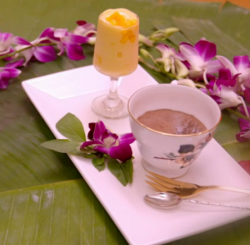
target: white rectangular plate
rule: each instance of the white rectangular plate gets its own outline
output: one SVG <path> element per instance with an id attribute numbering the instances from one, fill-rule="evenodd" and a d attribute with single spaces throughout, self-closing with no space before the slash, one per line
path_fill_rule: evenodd
<path id="1" fill-rule="evenodd" d="M 218 207 L 201 205 L 184 202 L 177 207 L 169 210 L 161 210 L 150 207 L 142 200 L 145 194 L 155 192 L 145 183 L 146 173 L 141 164 L 142 160 L 135 143 L 133 143 L 134 167 L 134 179 L 132 184 L 124 188 L 107 169 L 99 173 L 93 166 L 90 160 L 70 155 L 72 161 L 129 243 L 133 245 L 142 245 L 161 244 L 195 234 L 232 222 L 250 215 L 250 211 Z M 82 122 L 87 133 L 88 131 L 88 122 L 97 122 L 99 118 L 91 110 L 91 101 L 101 94 L 106 94 L 110 85 L 109 78 L 98 73 L 93 66 L 89 66 L 32 79 L 23 82 L 23 87 L 31 100 L 54 134 L 56 138 L 63 138 L 56 129 L 56 122 L 69 112 L 77 116 Z M 215 184 L 246 188 L 250 186 L 250 177 L 228 154 L 216 141 L 212 140 L 203 151 L 186 175 L 179 179 L 203 185 Z M 124 96 L 129 97 L 140 88 L 157 82 L 139 66 L 135 72 L 123 78 L 119 88 L 119 93 Z M 200 194 L 196 199 L 208 201 L 250 206 L 250 195 L 241 194 L 224 191 L 214 190 Z M 117 120 L 101 119 L 112 131 L 119 134 L 131 132 L 128 118 Z"/>

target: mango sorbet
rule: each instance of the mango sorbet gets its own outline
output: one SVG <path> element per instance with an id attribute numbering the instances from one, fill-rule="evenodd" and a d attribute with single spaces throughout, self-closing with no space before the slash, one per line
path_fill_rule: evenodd
<path id="1" fill-rule="evenodd" d="M 138 64 L 138 46 L 139 24 L 139 20 L 137 15 L 129 10 L 120 8 L 121 9 L 109 9 L 100 14 L 98 21 L 97 34 L 94 54 L 94 58 L 93 62 L 96 69 L 100 72 L 106 75 L 116 78 L 132 73 L 136 68 Z"/>

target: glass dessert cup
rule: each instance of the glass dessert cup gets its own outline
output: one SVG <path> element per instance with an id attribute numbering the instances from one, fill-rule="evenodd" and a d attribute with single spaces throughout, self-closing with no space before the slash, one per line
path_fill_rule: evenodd
<path id="1" fill-rule="evenodd" d="M 137 68 L 138 62 L 138 52 L 139 20 L 136 14 L 126 9 L 109 9 L 100 14 L 98 21 L 97 33 L 93 60 L 94 68 L 101 73 L 110 77 L 111 83 L 110 89 L 108 95 L 103 95 L 97 98 L 93 101 L 91 106 L 94 113 L 105 118 L 118 119 L 128 116 L 127 105 L 128 99 L 118 95 L 118 87 L 122 77 L 131 73 Z"/>
<path id="2" fill-rule="evenodd" d="M 118 85 L 120 81 L 121 78 L 114 78 L 110 77 L 111 83 L 110 89 L 108 95 L 102 95 L 96 98 L 92 103 L 92 109 L 96 114 L 106 118 L 118 119 L 121 118 L 128 116 L 127 105 L 128 99 L 119 95 L 117 91 Z"/>

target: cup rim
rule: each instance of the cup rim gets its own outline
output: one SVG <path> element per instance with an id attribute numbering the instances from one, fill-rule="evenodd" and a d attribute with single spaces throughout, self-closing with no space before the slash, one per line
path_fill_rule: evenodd
<path id="1" fill-rule="evenodd" d="M 186 86 L 169 84 L 153 84 L 155 85 L 151 85 L 143 87 L 138 90 L 131 95 L 128 101 L 127 106 L 128 111 L 131 118 L 137 123 L 144 128 L 155 133 L 167 136 L 178 137 L 186 137 L 199 136 L 207 133 L 212 131 L 217 127 L 221 120 L 221 111 L 218 105 L 213 99 L 208 96 L 209 100 L 210 98 L 212 102 L 213 103 L 218 106 L 220 116 L 218 121 L 213 127 L 206 130 L 198 133 L 188 134 L 174 134 L 158 131 L 149 127 L 148 127 L 137 120 L 132 114 L 130 110 L 130 103 L 132 98 L 138 93 L 142 90 L 150 87 L 161 86 L 181 86 L 188 89 L 195 89 Z"/>

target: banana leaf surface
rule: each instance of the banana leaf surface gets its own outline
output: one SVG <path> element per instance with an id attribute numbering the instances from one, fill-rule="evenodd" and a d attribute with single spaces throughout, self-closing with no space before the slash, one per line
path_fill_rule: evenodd
<path id="1" fill-rule="evenodd" d="M 56 61 L 46 63 L 30 62 L 28 66 L 23 68 L 20 76 L 12 81 L 9 87 L 0 93 L 0 245 L 53 244 L 75 244 L 128 244 L 124 238 L 70 160 L 67 155 L 50 151 L 40 146 L 42 142 L 53 139 L 53 135 L 23 90 L 21 84 L 24 80 L 92 64 L 93 46 L 83 45 L 86 59 L 79 61 L 69 60 L 66 56 L 58 57 Z M 171 41 L 177 45 L 181 42 L 188 42 L 193 44 L 203 37 L 217 44 L 218 54 L 223 55 L 231 59 L 237 55 L 250 55 L 249 29 L 250 21 L 250 11 L 227 2 L 223 5 L 215 2 L 195 2 L 176 0 L 104 0 L 70 0 L 38 0 L 34 1 L 26 0 L 0 0 L 0 32 L 9 32 L 31 41 L 38 37 L 45 28 L 49 27 L 75 29 L 77 19 L 97 24 L 97 17 L 104 9 L 122 7 L 127 8 L 137 13 L 140 18 L 140 33 L 147 36 L 156 28 L 161 29 L 171 27 L 179 27 L 183 32 L 172 36 Z M 194 245 L 207 244 L 245 245 L 250 244 L 250 235 L 249 231 L 250 217 L 197 235 L 169 243 L 175 245 L 190 244 Z M 249 142 L 241 143 L 236 141 L 235 134 L 239 131 L 237 119 L 225 111 L 216 134 L 215 138 L 236 161 L 250 160 L 250 146 Z M 166 77 L 144 68 L 160 83 L 169 82 Z M 0 67 L 5 65 L 1 60 Z"/>

